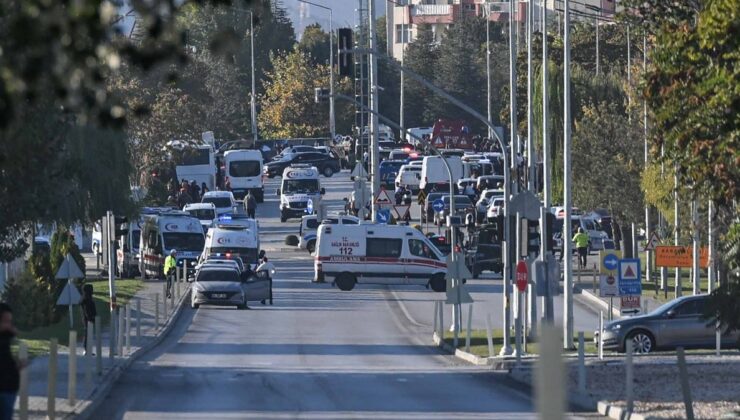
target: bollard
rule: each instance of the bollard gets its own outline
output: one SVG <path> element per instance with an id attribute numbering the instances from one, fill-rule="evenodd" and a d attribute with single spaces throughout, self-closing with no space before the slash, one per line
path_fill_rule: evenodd
<path id="1" fill-rule="evenodd" d="M 565 380 L 565 370 L 562 359 L 562 328 L 547 324 L 542 326 L 540 338 L 540 359 L 536 362 L 535 383 L 536 406 L 541 420 L 563 420 L 566 404 L 565 392 L 567 388 Z"/>
<path id="2" fill-rule="evenodd" d="M 95 325 L 96 351 L 97 349 L 96 356 L 96 371 L 97 375 L 102 375 L 102 339 L 101 320 L 100 316 L 95 316 Z"/>
<path id="3" fill-rule="evenodd" d="M 715 345 L 716 355 L 718 358 L 721 354 L 721 330 L 719 321 L 718 320 L 716 324 L 715 337 Z"/>
<path id="4" fill-rule="evenodd" d="M 438 311 L 438 307 L 439 301 L 434 301 L 433 310 L 433 330 L 434 334 L 437 334 L 438 330 L 438 325 L 437 323 L 438 319 L 437 315 Z"/>
<path id="5" fill-rule="evenodd" d="M 584 393 L 586 392 L 586 380 L 585 357 L 585 341 L 584 332 L 580 331 L 578 333 L 578 341 L 579 345 L 578 350 L 578 386 L 579 392 Z"/>
<path id="6" fill-rule="evenodd" d="M 180 281 L 179 283 L 179 280 L 176 284 L 176 296 L 178 300 L 180 299 L 181 295 Z M 174 304 L 173 307 L 174 309 Z"/>
<path id="7" fill-rule="evenodd" d="M 633 368 L 633 344 L 632 340 L 627 340 L 625 344 L 626 350 L 625 362 L 626 378 L 626 387 L 625 391 L 626 399 L 626 408 L 627 418 L 631 417 L 634 409 L 633 382 L 634 375 Z"/>
<path id="8" fill-rule="evenodd" d="M 594 294 L 596 294 L 597 276 L 597 268 L 596 264 L 593 264 L 592 279 L 592 290 Z"/>
<path id="9" fill-rule="evenodd" d="M 648 303 L 647 299 L 643 299 L 645 300 L 642 300 L 643 306 L 643 314 L 648 314 Z"/>
<path id="10" fill-rule="evenodd" d="M 156 330 L 159 326 L 159 293 L 155 293 L 155 319 L 154 330 Z"/>
<path id="11" fill-rule="evenodd" d="M 58 360 L 57 353 L 57 338 L 51 338 L 50 341 L 49 366 L 48 372 L 47 391 L 47 419 L 51 420 L 55 420 L 56 384 L 57 386 L 57 364 Z"/>
<path id="12" fill-rule="evenodd" d="M 467 328 L 465 344 L 466 352 L 470 352 L 471 330 L 472 322 L 473 304 L 471 303 L 468 307 Z"/>
<path id="13" fill-rule="evenodd" d="M 75 404 L 76 396 L 77 362 L 76 352 L 77 348 L 76 344 L 77 337 L 77 333 L 74 329 L 69 332 L 69 345 L 68 368 L 68 397 L 69 405 L 72 406 Z"/>
<path id="14" fill-rule="evenodd" d="M 28 394 L 28 367 L 21 369 L 20 374 L 19 403 L 19 420 L 28 420 L 28 403 L 29 399 Z M 18 355 L 22 365 L 27 365 L 28 361 L 28 348 L 26 343 L 20 340 Z"/>
<path id="15" fill-rule="evenodd" d="M 118 310 L 118 318 L 117 339 L 116 338 L 117 345 L 117 353 L 119 357 L 123 357 L 125 328 L 125 306 Z"/>
<path id="16" fill-rule="evenodd" d="M 136 302 L 136 333 L 137 345 L 141 346 L 141 299 L 137 299 Z"/>
<path id="17" fill-rule="evenodd" d="M 440 330 L 440 338 L 443 342 L 444 340 L 445 329 L 444 324 L 444 303 L 440 302 L 439 320 Z"/>
<path id="18" fill-rule="evenodd" d="M 491 317 L 490 313 L 488 313 L 486 319 L 486 325 L 487 339 L 488 345 L 489 357 L 494 357 L 494 350 L 492 336 L 491 321 Z"/>
<path id="19" fill-rule="evenodd" d="M 163 323 L 167 323 L 166 322 L 168 316 L 167 299 L 167 298 L 166 294 L 167 293 L 163 294 Z"/>
<path id="20" fill-rule="evenodd" d="M 174 310 L 175 303 L 174 305 L 175 300 L 175 290 L 171 290 L 170 295 L 170 309 L 173 310 Z M 175 285 L 171 285 L 172 289 L 175 289 Z"/>
<path id="21" fill-rule="evenodd" d="M 92 381 L 93 359 L 93 339 L 94 341 L 93 332 L 94 324 L 91 322 L 87 322 L 86 335 L 85 358 L 85 389 L 89 391 L 92 390 Z"/>
<path id="22" fill-rule="evenodd" d="M 178 283 L 180 282 L 181 274 L 181 267 L 177 266 L 176 267 L 176 276 L 175 280 L 177 284 Z"/>
<path id="23" fill-rule="evenodd" d="M 114 361 L 117 345 L 116 347 L 117 327 L 118 323 L 117 318 L 117 308 L 114 308 L 111 312 L 110 324 L 109 328 L 110 332 L 109 337 L 109 357 L 112 363 Z"/>
<path id="24" fill-rule="evenodd" d="M 130 355 L 131 351 L 131 305 L 127 303 L 125 312 L 126 314 L 125 336 L 126 354 Z"/>
<path id="25" fill-rule="evenodd" d="M 600 310 L 599 325 L 598 349 L 598 356 L 599 360 L 603 360 L 603 344 L 604 322 L 604 318 L 603 309 L 601 312 Z"/>
<path id="26" fill-rule="evenodd" d="M 688 377 L 687 368 L 685 358 L 684 348 L 679 346 L 676 350 L 677 354 L 680 379 L 686 414 L 686 420 L 693 420 L 694 416 L 692 400 Z"/>

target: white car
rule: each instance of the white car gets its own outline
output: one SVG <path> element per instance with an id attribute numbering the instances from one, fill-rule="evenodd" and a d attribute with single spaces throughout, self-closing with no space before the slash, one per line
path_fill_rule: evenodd
<path id="1" fill-rule="evenodd" d="M 201 202 L 204 203 L 213 203 L 216 208 L 217 215 L 220 215 L 233 212 L 234 207 L 239 206 L 231 191 L 208 191 L 203 196 Z"/>
<path id="2" fill-rule="evenodd" d="M 503 212 L 504 198 L 502 197 L 496 197 L 491 200 L 486 213 L 486 217 L 488 221 L 492 221 L 495 218 L 499 216 Z"/>
<path id="3" fill-rule="evenodd" d="M 419 189 L 420 180 L 421 176 L 421 165 L 416 165 L 404 164 L 400 168 L 395 180 L 395 183 L 403 186 L 410 189 L 413 193 L 417 193 Z"/>
<path id="4" fill-rule="evenodd" d="M 486 217 L 490 202 L 494 198 L 503 197 L 505 191 L 494 189 L 486 189 L 481 193 L 479 198 L 476 204 L 477 219 L 479 223 L 483 221 Z"/>
<path id="5" fill-rule="evenodd" d="M 199 219 L 204 231 L 207 232 L 213 225 L 213 223 L 217 216 L 216 213 L 216 208 L 214 203 L 192 203 L 184 205 L 183 211 L 188 212 L 190 215 Z"/>

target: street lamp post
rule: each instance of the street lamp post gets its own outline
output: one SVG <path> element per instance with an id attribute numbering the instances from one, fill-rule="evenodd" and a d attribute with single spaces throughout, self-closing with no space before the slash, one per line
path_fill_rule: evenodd
<path id="1" fill-rule="evenodd" d="M 332 141 L 336 135 L 335 114 L 334 95 L 334 57 L 333 40 L 334 36 L 333 29 L 333 12 L 332 8 L 325 6 L 306 0 L 297 0 L 300 2 L 308 4 L 329 11 L 329 25 L 330 47 L 329 63 L 330 71 L 330 83 L 329 90 L 330 88 L 329 109 L 329 120 L 330 130 Z"/>
<path id="2" fill-rule="evenodd" d="M 250 106 L 252 135 L 255 146 L 258 139 L 256 106 L 256 91 L 255 72 L 254 49 L 254 38 L 253 11 L 237 8 L 231 8 L 232 10 L 243 13 L 248 13 L 250 16 L 250 56 L 251 78 Z"/>

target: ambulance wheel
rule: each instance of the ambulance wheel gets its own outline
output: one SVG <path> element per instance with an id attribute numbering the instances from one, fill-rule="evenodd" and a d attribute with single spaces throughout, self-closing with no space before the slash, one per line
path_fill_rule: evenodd
<path id="1" fill-rule="evenodd" d="M 310 240 L 307 244 L 307 249 L 310 254 L 312 254 L 315 252 L 315 248 L 316 242 L 315 240 Z"/>
<path id="2" fill-rule="evenodd" d="M 343 291 L 349 291 L 353 289 L 356 283 L 356 279 L 354 275 L 350 273 L 341 273 L 335 278 L 335 283 L 338 288 Z"/>
<path id="3" fill-rule="evenodd" d="M 334 172 L 332 168 L 328 166 L 327 166 L 323 169 L 323 173 L 326 178 L 327 176 L 327 178 L 332 176 Z"/>
<path id="4" fill-rule="evenodd" d="M 435 274 L 429 281 L 430 286 L 434 292 L 446 292 L 446 282 L 444 274 Z"/>

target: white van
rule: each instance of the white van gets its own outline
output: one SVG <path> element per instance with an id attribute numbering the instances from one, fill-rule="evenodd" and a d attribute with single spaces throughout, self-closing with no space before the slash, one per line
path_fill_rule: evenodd
<path id="1" fill-rule="evenodd" d="M 190 215 L 199 219 L 201 223 L 204 233 L 208 231 L 212 227 L 217 215 L 216 212 L 216 207 L 214 203 L 193 203 L 187 204 L 182 209 Z"/>
<path id="2" fill-rule="evenodd" d="M 294 164 L 284 169 L 281 181 L 281 187 L 276 191 L 280 198 L 280 221 L 284 222 L 292 217 L 300 217 L 308 213 L 309 199 L 313 209 L 311 213 L 317 213 L 323 195 L 325 191 L 320 184 L 318 168 L 308 165 L 296 165 Z"/>
<path id="3" fill-rule="evenodd" d="M 371 224 L 349 225 L 340 224 L 336 225 L 322 224 L 318 230 L 317 252 L 314 261 L 316 282 L 331 281 L 341 290 L 352 290 L 357 283 L 393 284 L 411 284 L 431 287 L 435 292 L 442 292 L 446 290 L 445 276 L 447 272 L 446 260 L 440 251 L 418 230 L 410 226 Z"/>
<path id="4" fill-rule="evenodd" d="M 203 196 L 201 200 L 202 203 L 211 203 L 215 206 L 217 215 L 220 215 L 233 212 L 235 207 L 239 205 L 235 199 L 233 193 L 230 191 L 208 191 Z"/>
<path id="5" fill-rule="evenodd" d="M 336 224 L 347 224 L 356 225 L 360 223 L 359 218 L 355 216 L 349 215 L 327 216 L 323 221 L 319 221 L 317 215 L 308 215 L 302 217 L 299 229 L 299 248 L 304 249 L 311 253 L 315 252 L 317 236 L 317 230 L 321 223 Z"/>
<path id="6" fill-rule="evenodd" d="M 224 163 L 226 175 L 226 180 L 230 181 L 231 190 L 236 199 L 243 199 L 250 190 L 260 204 L 264 199 L 263 168 L 263 160 L 262 153 L 258 150 L 229 150 L 224 153 Z"/>
<path id="7" fill-rule="evenodd" d="M 449 185 L 449 174 L 440 156 L 427 156 L 423 158 L 421 177 L 419 188 L 428 192 L 433 185 Z M 451 169 L 453 182 L 463 177 L 463 167 L 461 158 L 458 156 L 450 156 L 445 158 Z"/>
<path id="8" fill-rule="evenodd" d="M 129 222 L 127 234 L 118 238 L 119 244 L 116 250 L 116 264 L 119 275 L 123 278 L 129 278 L 138 273 L 140 265 L 140 248 L 141 226 L 143 222 L 143 218 Z"/>
<path id="9" fill-rule="evenodd" d="M 399 184 L 411 190 L 413 194 L 418 193 L 420 182 L 422 166 L 416 165 L 404 164 L 400 168 L 395 180 L 396 184 Z"/>
<path id="10" fill-rule="evenodd" d="M 407 131 L 405 140 L 409 143 L 416 146 L 418 145 L 419 141 L 417 138 L 423 138 L 426 134 L 430 139 L 434 131 L 432 127 L 415 127 L 413 128 L 409 128 L 405 131 Z"/>
<path id="11" fill-rule="evenodd" d="M 258 233 L 248 228 L 246 224 L 218 221 L 216 226 L 209 230 L 206 236 L 204 249 L 200 259 L 202 261 L 206 261 L 209 257 L 216 256 L 240 257 L 244 264 L 249 264 L 251 268 L 255 268 L 257 263 L 259 252 L 259 248 Z"/>

